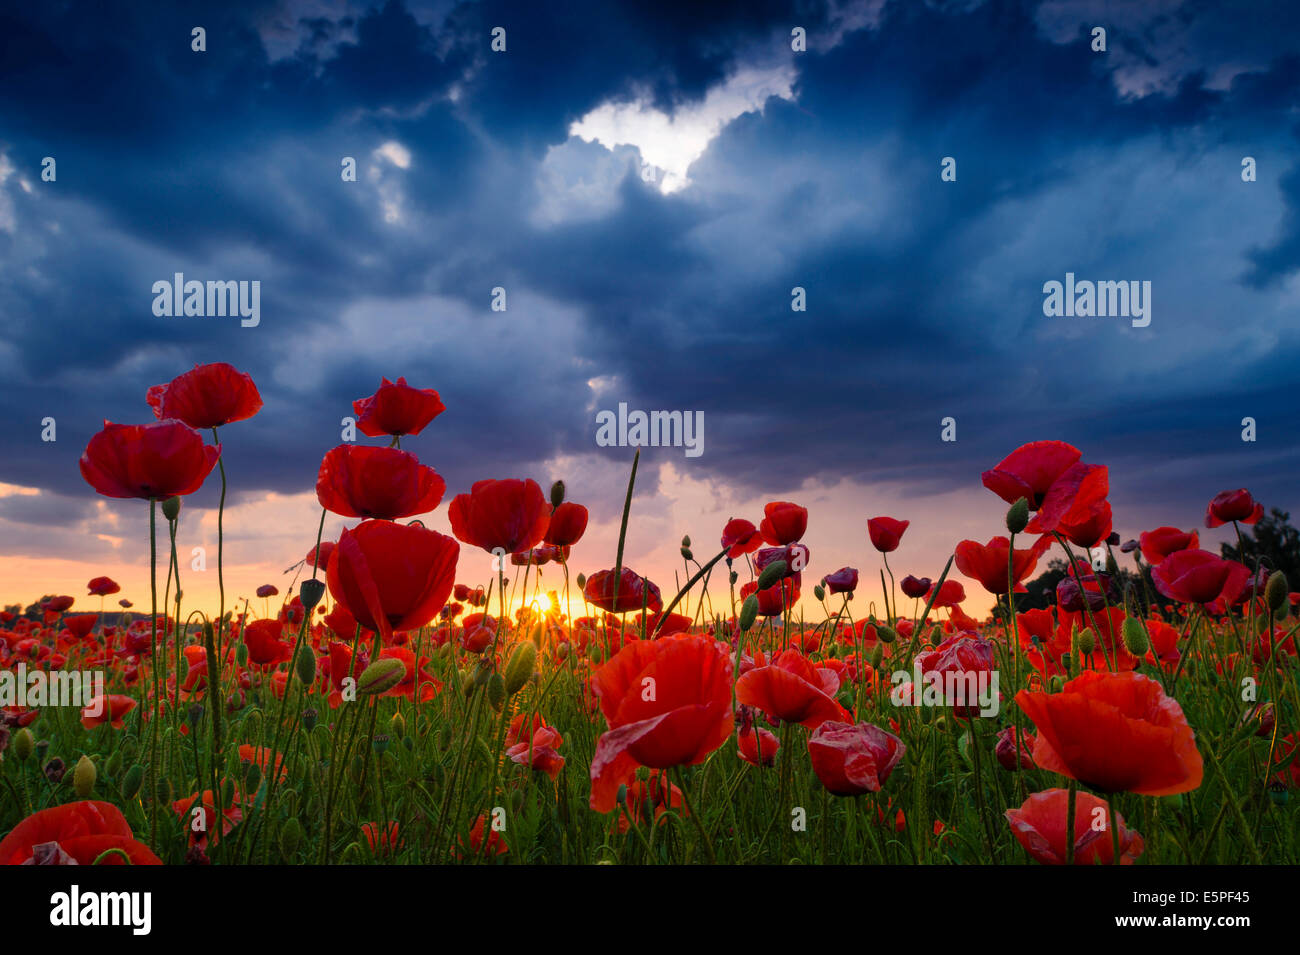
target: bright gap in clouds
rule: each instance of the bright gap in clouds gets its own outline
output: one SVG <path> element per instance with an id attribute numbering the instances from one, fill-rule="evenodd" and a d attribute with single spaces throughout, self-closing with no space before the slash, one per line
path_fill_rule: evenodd
<path id="1" fill-rule="evenodd" d="M 777 67 L 741 69 L 721 85 L 709 91 L 702 101 L 684 106 L 670 115 L 650 105 L 644 96 L 630 102 L 604 103 L 570 126 L 569 135 L 591 142 L 597 142 L 611 150 L 620 145 L 631 145 L 639 150 L 643 161 L 662 171 L 657 179 L 661 193 L 669 194 L 689 186 L 687 174 L 690 165 L 705 152 L 709 144 L 730 121 L 745 113 L 761 110 L 768 99 L 774 96 L 793 101 L 794 66 L 786 64 Z"/>

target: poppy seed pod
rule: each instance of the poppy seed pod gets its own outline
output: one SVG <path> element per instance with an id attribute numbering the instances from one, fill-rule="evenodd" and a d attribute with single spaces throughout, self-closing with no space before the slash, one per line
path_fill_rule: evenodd
<path id="1" fill-rule="evenodd" d="M 1269 576 L 1265 589 L 1266 604 L 1276 613 L 1281 610 L 1287 601 L 1289 589 L 1289 583 L 1284 572 L 1278 569 Z"/>
<path id="2" fill-rule="evenodd" d="M 367 666 L 358 679 L 356 688 L 358 695 L 373 695 L 385 692 L 398 684 L 405 676 L 405 666 L 400 660 L 392 658 L 382 658 Z"/>
<path id="3" fill-rule="evenodd" d="M 87 798 L 93 791 L 97 776 L 97 771 L 94 763 L 88 756 L 84 755 L 77 762 L 73 775 L 73 787 L 77 795 L 82 798 Z"/>
<path id="4" fill-rule="evenodd" d="M 512 655 L 505 670 L 504 686 L 507 696 L 514 696 L 531 678 L 537 657 L 537 648 L 533 642 L 526 642 L 519 645 Z"/>
<path id="5" fill-rule="evenodd" d="M 1029 516 L 1028 499 L 1022 496 L 1008 509 L 1006 516 L 1006 527 L 1011 534 L 1020 534 L 1028 524 Z"/>
<path id="6" fill-rule="evenodd" d="M 167 521 L 172 522 L 176 521 L 179 515 L 181 507 L 181 498 L 178 496 L 172 496 L 162 501 L 161 506 L 162 513 Z"/>
<path id="7" fill-rule="evenodd" d="M 303 581 L 300 587 L 300 601 L 308 613 L 319 603 L 325 592 L 325 583 L 315 578 L 311 578 Z"/>

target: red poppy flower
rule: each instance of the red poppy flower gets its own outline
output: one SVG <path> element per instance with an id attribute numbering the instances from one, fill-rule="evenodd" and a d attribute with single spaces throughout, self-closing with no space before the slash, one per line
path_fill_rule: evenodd
<path id="1" fill-rule="evenodd" d="M 197 431 L 179 420 L 167 420 L 141 425 L 115 424 L 105 420 L 103 429 L 91 438 L 80 460 L 82 477 L 101 495 L 118 498 L 166 499 L 173 496 L 190 494 L 199 489 L 220 455 L 220 446 L 207 446 Z"/>
<path id="2" fill-rule="evenodd" d="M 1101 518 L 1109 521 L 1109 507 L 1101 508 L 1109 491 L 1108 470 L 1105 466 L 1091 465 L 1080 462 L 1071 466 L 1054 481 L 1043 499 L 1033 522 L 1027 529 L 1032 533 L 1047 533 L 1092 526 Z"/>
<path id="3" fill-rule="evenodd" d="M 655 640 L 630 642 L 592 675 L 592 689 L 611 728 L 599 738 L 591 764 L 591 809 L 605 813 L 616 807 L 618 787 L 632 781 L 637 765 L 660 769 L 700 763 L 727 740 L 733 730 L 731 660 L 727 646 L 710 638 L 676 635 Z"/>
<path id="4" fill-rule="evenodd" d="M 1030 795 L 1019 808 L 1006 810 L 1005 815 L 1016 838 L 1035 860 L 1045 865 L 1064 865 L 1068 855 L 1067 843 L 1068 791 L 1059 787 Z M 1073 824 L 1074 855 L 1073 865 L 1112 864 L 1114 839 L 1109 831 L 1110 811 L 1105 801 L 1088 792 L 1076 792 L 1075 816 Z M 1130 865 L 1144 850 L 1144 842 L 1141 835 L 1125 827 L 1123 817 L 1116 814 L 1121 864 Z M 1100 829 L 1093 824 L 1099 819 L 1103 823 Z"/>
<path id="5" fill-rule="evenodd" d="M 236 792 L 233 804 L 223 806 L 220 832 L 213 831 L 217 824 L 216 797 L 211 789 L 172 802 L 172 808 L 189 833 L 189 842 L 191 846 L 205 847 L 211 835 L 213 843 L 220 842 L 222 836 L 228 835 L 243 818 L 243 813 L 238 804 L 240 795 Z M 195 826 L 201 818 L 201 824 Z"/>
<path id="6" fill-rule="evenodd" d="M 196 365 L 194 369 L 175 378 L 168 384 L 152 386 L 148 391 L 147 400 L 159 420 L 177 419 L 196 429 L 207 429 L 250 418 L 262 408 L 263 400 L 249 375 L 238 371 L 227 363 L 219 362 L 205 365 Z"/>
<path id="7" fill-rule="evenodd" d="M 1018 763 L 1022 769 L 1031 769 L 1035 766 L 1032 756 L 1032 749 L 1036 740 L 1034 735 L 1022 727 L 1019 733 L 1019 746 L 1016 742 L 1017 736 L 1014 726 L 1009 726 L 999 732 L 995 747 L 995 756 L 1000 766 L 1007 771 L 1015 771 Z"/>
<path id="8" fill-rule="evenodd" d="M 868 723 L 852 724 L 827 720 L 820 725 L 808 740 L 808 748 L 813 768 L 821 782 L 832 795 L 852 796 L 878 791 L 907 749 L 898 737 Z"/>
<path id="9" fill-rule="evenodd" d="M 463 839 L 458 840 L 457 858 L 463 858 L 469 854 L 498 856 L 508 854 L 508 846 L 500 831 L 494 827 L 488 830 L 486 814 L 480 814 L 471 828 L 469 834 L 469 842 L 467 847 Z"/>
<path id="10" fill-rule="evenodd" d="M 454 535 L 463 542 L 481 548 L 490 553 L 498 549 L 511 554 L 531 549 L 544 539 L 550 522 L 549 503 L 537 482 L 531 479 L 478 480 L 469 493 L 458 494 L 450 503 L 448 515 Z"/>
<path id="11" fill-rule="evenodd" d="M 1098 545 L 1109 537 L 1113 529 L 1111 505 L 1104 498 L 1093 497 L 1057 517 L 1054 530 L 1070 542 L 1077 546 L 1090 549 Z M 1047 505 L 1028 523 L 1026 531 L 1032 534 L 1044 534 L 1048 529 L 1042 514 L 1048 513 Z"/>
<path id="12" fill-rule="evenodd" d="M 740 594 L 742 602 L 752 594 L 756 595 L 758 603 L 758 613 L 763 616 L 777 616 L 789 609 L 798 601 L 800 594 L 799 574 L 795 574 L 763 590 L 758 590 L 757 581 L 752 581 L 742 586 Z"/>
<path id="13" fill-rule="evenodd" d="M 69 609 L 75 601 L 75 597 L 63 595 L 51 597 L 41 602 L 41 606 L 43 610 L 57 614 L 61 613 Z"/>
<path id="14" fill-rule="evenodd" d="M 278 588 L 271 584 L 260 585 L 256 590 L 256 596 L 260 598 L 268 598 L 279 594 Z"/>
<path id="15" fill-rule="evenodd" d="M 997 595 L 1007 593 L 1009 568 L 1008 553 L 1010 542 L 1007 537 L 997 536 L 984 545 L 972 540 L 964 540 L 958 543 L 955 552 L 955 562 L 959 571 L 965 576 L 978 580 L 989 593 Z M 1015 584 L 1019 585 L 1033 573 L 1039 557 L 1051 544 L 1050 538 L 1042 537 L 1030 548 L 1016 549 L 1011 563 L 1015 576 Z"/>
<path id="16" fill-rule="evenodd" d="M 933 582 L 928 578 L 917 578 L 909 574 L 900 581 L 900 588 L 907 597 L 914 599 L 925 597 L 929 592 Z"/>
<path id="17" fill-rule="evenodd" d="M 1221 558 L 1207 551 L 1187 549 L 1173 552 L 1151 570 L 1152 580 L 1161 594 L 1179 602 L 1208 604 L 1224 593 L 1238 593 L 1250 576 L 1250 571 L 1239 563 Z"/>
<path id="18" fill-rule="evenodd" d="M 722 547 L 728 548 L 728 558 L 734 560 L 757 549 L 763 541 L 762 536 L 753 523 L 743 519 L 732 518 L 724 527 L 720 543 Z"/>
<path id="19" fill-rule="evenodd" d="M 764 509 L 765 516 L 759 528 L 763 540 L 770 545 L 783 546 L 798 541 L 806 531 L 808 516 L 807 509 L 789 502 L 769 502 Z"/>
<path id="20" fill-rule="evenodd" d="M 82 614 L 64 616 L 63 623 L 74 639 L 83 640 L 91 633 L 99 619 L 99 613 L 85 613 Z"/>
<path id="21" fill-rule="evenodd" d="M 914 663 L 928 683 L 932 679 L 944 690 L 945 702 L 953 707 L 954 715 L 963 718 L 971 718 L 982 713 L 979 698 L 981 684 L 988 687 L 994 667 L 994 651 L 992 643 L 963 633 L 946 640 L 934 649 L 917 655 Z M 926 675 L 935 673 L 935 678 Z M 997 700 L 991 702 L 996 707 Z"/>
<path id="22" fill-rule="evenodd" d="M 386 641 L 393 632 L 416 629 L 430 622 L 446 603 L 453 587 L 459 544 L 451 538 L 418 525 L 399 524 L 387 521 L 366 521 L 350 531 L 345 530 L 330 558 L 327 570 L 327 582 L 331 594 L 363 627 L 380 633 Z"/>
<path id="23" fill-rule="evenodd" d="M 1026 444 L 1015 450 L 994 468 L 982 474 L 982 484 L 1007 502 L 1013 504 L 1022 497 L 1027 499 L 1030 510 L 1038 510 L 1054 482 L 1081 458 L 1081 451 L 1063 441 L 1039 441 Z"/>
<path id="24" fill-rule="evenodd" d="M 852 594 L 856 589 L 859 579 L 858 571 L 853 568 L 845 567 L 823 578 L 823 583 L 829 593 L 834 594 L 845 593 Z"/>
<path id="25" fill-rule="evenodd" d="M 556 778 L 565 763 L 565 758 L 557 753 L 557 749 L 563 742 L 561 735 L 551 727 L 544 725 L 537 726 L 530 739 L 520 739 L 506 750 L 506 755 L 516 764 L 529 766 L 535 770 L 543 772 L 552 779 Z"/>
<path id="26" fill-rule="evenodd" d="M 283 625 L 278 619 L 261 619 L 246 624 L 241 635 L 242 641 L 248 649 L 248 661 L 255 666 L 270 666 L 289 660 L 292 655 L 292 646 L 282 639 Z"/>
<path id="27" fill-rule="evenodd" d="M 268 747 L 262 747 L 248 744 L 238 746 L 238 754 L 241 764 L 256 764 L 265 774 L 269 772 L 269 764 L 271 760 L 272 750 Z M 288 778 L 288 771 L 284 764 L 284 757 L 276 754 L 274 761 L 274 765 L 281 783 Z"/>
<path id="28" fill-rule="evenodd" d="M 900 521 L 890 517 L 883 516 L 868 519 L 868 531 L 873 546 L 882 553 L 888 553 L 894 551 L 899 545 L 902 536 L 910 524 L 907 520 Z"/>
<path id="29" fill-rule="evenodd" d="M 81 722 L 89 730 L 108 722 L 115 729 L 122 729 L 124 718 L 138 706 L 136 700 L 131 696 L 116 694 L 101 694 L 92 699 L 82 711 Z"/>
<path id="30" fill-rule="evenodd" d="M 120 849 L 134 865 L 162 865 L 161 860 L 146 846 L 136 841 L 129 825 L 119 809 L 107 802 L 86 800 L 44 809 L 24 818 L 0 842 L 0 865 L 47 864 L 68 864 L 91 865 L 104 853 L 111 849 Z M 105 857 L 100 864 L 121 865 L 126 863 L 117 852 Z"/>
<path id="31" fill-rule="evenodd" d="M 322 569 L 328 565 L 329 559 L 336 545 L 334 541 L 322 541 L 319 545 L 319 557 L 317 554 L 318 549 L 314 545 L 308 552 L 304 559 L 308 566 L 318 567 Z"/>
<path id="32" fill-rule="evenodd" d="M 664 608 L 659 588 L 648 580 L 641 577 L 628 567 L 623 567 L 620 575 L 616 578 L 613 570 L 604 570 L 594 573 L 587 579 L 584 589 L 584 598 L 593 605 L 609 613 L 639 612 L 644 604 L 650 613 L 658 613 Z M 617 594 L 615 594 L 615 583 L 617 579 Z"/>
<path id="33" fill-rule="evenodd" d="M 87 584 L 88 590 L 88 595 L 95 596 L 107 596 L 120 592 L 120 585 L 109 577 L 105 576 L 92 578 Z"/>
<path id="34" fill-rule="evenodd" d="M 571 502 L 562 502 L 551 514 L 544 540 L 546 544 L 561 547 L 569 547 L 578 542 L 585 532 L 588 522 L 588 511 L 585 506 Z"/>
<path id="35" fill-rule="evenodd" d="M 317 498 L 324 508 L 342 516 L 392 520 L 430 512 L 438 506 L 445 492 L 445 482 L 433 468 L 420 464 L 415 455 L 396 448 L 344 444 L 332 449 L 322 460 L 316 485 Z"/>
<path id="36" fill-rule="evenodd" d="M 833 698 L 840 685 L 840 677 L 833 669 L 816 667 L 795 649 L 784 650 L 770 665 L 752 668 L 743 674 L 735 685 L 736 698 L 739 703 L 759 708 L 776 720 L 799 723 L 809 729 L 814 729 L 827 720 L 847 720 L 850 714 Z"/>
<path id="37" fill-rule="evenodd" d="M 379 822 L 367 822 L 362 824 L 361 830 L 372 853 L 379 855 L 388 855 L 400 847 L 399 824 L 395 821 L 389 821 L 382 832 Z"/>
<path id="38" fill-rule="evenodd" d="M 940 586 L 931 606 L 936 609 L 956 607 L 966 599 L 966 594 L 963 586 L 959 580 L 946 579 Z"/>
<path id="39" fill-rule="evenodd" d="M 1225 490 L 1214 497 L 1207 507 L 1205 523 L 1207 528 L 1214 528 L 1234 521 L 1247 524 L 1255 524 L 1263 515 L 1263 508 L 1245 488 L 1234 490 Z"/>
<path id="40" fill-rule="evenodd" d="M 1170 526 L 1163 526 L 1141 534 L 1139 540 L 1139 544 L 1143 558 L 1150 564 L 1155 565 L 1160 563 L 1170 554 L 1180 550 L 1190 549 L 1195 550 L 1199 548 L 1199 538 L 1196 531 L 1183 532 L 1178 528 Z"/>
<path id="41" fill-rule="evenodd" d="M 418 389 L 408 386 L 404 377 L 399 377 L 395 384 L 384 377 L 374 395 L 353 401 L 354 412 L 357 416 L 357 428 L 370 437 L 385 435 L 418 435 L 428 423 L 445 410 L 437 391 L 430 389 Z"/>
<path id="42" fill-rule="evenodd" d="M 741 728 L 737 735 L 738 757 L 755 766 L 773 766 L 780 745 L 778 737 L 768 730 L 750 725 Z"/>
<path id="43" fill-rule="evenodd" d="M 1015 700 L 1039 730 L 1032 756 L 1038 767 L 1067 776 L 1103 792 L 1129 791 L 1147 795 L 1168 795 L 1193 790 L 1200 785 L 1204 769 L 1194 735 L 1177 701 L 1166 695 L 1158 682 L 1135 672 L 1115 673 L 1093 671 L 1084 673 L 1065 684 L 1060 694 L 1020 691 Z"/>

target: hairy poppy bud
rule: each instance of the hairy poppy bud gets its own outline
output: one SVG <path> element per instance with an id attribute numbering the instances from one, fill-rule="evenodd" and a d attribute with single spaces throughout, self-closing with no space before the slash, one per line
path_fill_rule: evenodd
<path id="1" fill-rule="evenodd" d="M 262 717 L 261 711 L 257 709 L 252 709 L 244 717 L 242 724 L 244 738 L 251 741 L 257 741 L 260 736 Z"/>
<path id="2" fill-rule="evenodd" d="M 1096 647 L 1096 639 L 1094 631 L 1090 627 L 1084 629 L 1078 634 L 1077 641 L 1077 646 L 1080 653 L 1086 656 L 1092 654 Z"/>
<path id="3" fill-rule="evenodd" d="M 161 509 L 165 519 L 171 522 L 177 520 L 181 507 L 181 498 L 178 496 L 173 496 L 166 499 L 161 502 Z"/>
<path id="4" fill-rule="evenodd" d="M 1269 576 L 1265 589 L 1266 604 L 1275 612 L 1280 611 L 1287 601 L 1289 586 L 1285 573 L 1278 569 Z"/>
<path id="5" fill-rule="evenodd" d="M 406 732 L 406 724 L 405 719 L 400 712 L 395 712 L 390 722 L 390 728 L 394 736 L 401 738 L 405 736 Z"/>
<path id="6" fill-rule="evenodd" d="M 1063 689 L 1064 681 L 1061 676 L 1055 675 L 1050 678 L 1049 685 L 1050 692 L 1055 693 L 1059 693 Z"/>
<path id="7" fill-rule="evenodd" d="M 531 677 L 537 657 L 537 647 L 532 642 L 526 642 L 519 645 L 512 655 L 506 667 L 504 681 L 504 688 L 508 696 L 513 696 L 522 689 Z"/>
<path id="8" fill-rule="evenodd" d="M 550 491 L 550 502 L 553 509 L 557 508 L 565 501 L 566 488 L 563 480 L 556 480 L 552 485 Z"/>
<path id="9" fill-rule="evenodd" d="M 15 735 L 12 747 L 15 755 L 20 761 L 26 761 L 33 753 L 35 746 L 35 741 L 31 732 L 28 728 L 24 727 Z"/>
<path id="10" fill-rule="evenodd" d="M 1150 644 L 1148 636 L 1141 622 L 1137 618 L 1127 617 L 1122 624 L 1122 636 L 1125 647 L 1130 654 L 1139 657 L 1144 656 L 1149 648 Z"/>
<path id="11" fill-rule="evenodd" d="M 308 615 L 320 601 L 325 591 L 325 582 L 314 578 L 303 580 L 300 586 L 300 600 Z"/>
<path id="12" fill-rule="evenodd" d="M 878 643 L 872 650 L 870 661 L 872 668 L 878 668 L 883 660 L 883 649 Z"/>
<path id="13" fill-rule="evenodd" d="M 897 638 L 897 634 L 895 630 L 890 627 L 880 624 L 875 627 L 877 635 L 880 641 L 886 644 L 892 644 Z"/>
<path id="14" fill-rule="evenodd" d="M 825 588 L 819 584 L 813 588 L 815 598 L 819 601 L 823 601 L 825 598 Z"/>
<path id="15" fill-rule="evenodd" d="M 93 791 L 97 776 L 97 771 L 94 763 L 88 756 L 84 755 L 77 762 L 73 775 L 73 782 L 74 790 L 79 797 L 84 798 L 88 797 Z"/>
<path id="16" fill-rule="evenodd" d="M 293 856 L 301 842 L 302 836 L 301 825 L 297 817 L 290 817 L 282 827 L 279 833 L 279 844 L 282 855 L 287 859 Z"/>
<path id="17" fill-rule="evenodd" d="M 681 542 L 681 546 L 684 548 L 690 548 L 692 545 L 691 539 L 688 535 L 684 535 Z"/>
<path id="18" fill-rule="evenodd" d="M 254 762 L 250 762 L 248 765 L 244 775 L 244 791 L 247 793 L 256 793 L 260 786 L 262 779 L 262 771 L 260 766 Z"/>
<path id="19" fill-rule="evenodd" d="M 576 578 L 576 583 L 579 590 L 585 590 L 586 581 L 587 579 L 585 574 L 579 573 Z"/>
<path id="20" fill-rule="evenodd" d="M 144 769 L 140 764 L 134 764 L 128 770 L 124 778 L 121 788 L 121 794 L 124 801 L 131 801 L 139 792 L 143 783 Z"/>
<path id="21" fill-rule="evenodd" d="M 310 646 L 303 646 L 299 651 L 295 666 L 298 677 L 305 686 L 310 686 L 314 683 L 316 675 L 316 659 L 313 651 Z"/>
<path id="22" fill-rule="evenodd" d="M 487 684 L 487 698 L 489 703 L 494 709 L 499 711 L 505 700 L 507 695 L 506 683 L 500 672 L 493 671 L 488 679 Z"/>
<path id="23" fill-rule="evenodd" d="M 358 679 L 356 689 L 358 695 L 374 695 L 383 693 L 400 683 L 405 674 L 405 666 L 399 659 L 389 658 L 382 658 L 368 665 Z"/>
<path id="24" fill-rule="evenodd" d="M 740 611 L 738 623 L 742 632 L 746 632 L 751 628 L 755 621 L 758 612 L 759 606 L 757 598 L 754 594 L 750 594 L 745 600 Z"/>
<path id="25" fill-rule="evenodd" d="M 246 644 L 242 641 L 236 645 L 236 660 L 241 667 L 246 667 L 248 663 L 249 652 Z"/>
<path id="26" fill-rule="evenodd" d="M 787 576 L 789 572 L 789 564 L 783 560 L 776 560 L 766 566 L 758 578 L 757 585 L 757 590 L 765 590 L 773 586 L 780 580 Z"/>
<path id="27" fill-rule="evenodd" d="M 688 561 L 693 559 L 693 554 L 690 548 L 686 546 L 682 546 L 680 549 L 681 556 Z"/>
<path id="28" fill-rule="evenodd" d="M 450 746 L 452 739 L 452 729 L 450 723 L 443 723 L 438 732 L 437 737 L 437 742 L 440 749 L 445 750 Z"/>
<path id="29" fill-rule="evenodd" d="M 1029 514 L 1027 498 L 1021 497 L 1008 509 L 1006 516 L 1006 524 L 1008 531 L 1012 534 L 1020 534 L 1028 524 Z"/>

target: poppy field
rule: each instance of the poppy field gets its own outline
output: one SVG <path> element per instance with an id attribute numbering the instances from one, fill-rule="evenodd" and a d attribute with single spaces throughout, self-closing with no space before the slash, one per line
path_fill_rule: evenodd
<path id="1" fill-rule="evenodd" d="M 11 607 L 0 619 L 0 672 L 32 693 L 62 672 L 100 674 L 95 697 L 78 705 L 18 703 L 0 711 L 0 863 L 105 865 L 758 864 L 1026 865 L 1295 864 L 1300 861 L 1296 594 L 1280 569 L 1225 558 L 1200 547 L 1197 525 L 1248 534 L 1265 512 L 1247 489 L 1208 490 L 1204 514 L 1188 514 L 1185 527 L 1113 527 L 1108 469 L 1065 441 L 1032 440 L 970 477 L 1007 531 L 987 541 L 954 540 L 946 565 L 908 565 L 908 515 L 841 515 L 862 527 L 856 566 L 822 567 L 803 539 L 809 511 L 779 500 L 713 528 L 682 528 L 680 587 L 650 580 L 624 562 L 624 538 L 637 521 L 639 453 L 629 456 L 619 544 L 613 553 L 584 548 L 589 510 L 559 482 L 487 475 L 453 495 L 435 468 L 437 417 L 452 413 L 433 388 L 398 377 L 352 403 L 360 435 L 303 468 L 304 487 L 314 478 L 321 523 L 304 527 L 292 589 L 221 594 L 221 607 L 188 606 L 182 592 L 188 494 L 219 482 L 222 506 L 240 476 L 226 473 L 221 451 L 263 407 L 253 378 L 226 363 L 199 365 L 140 396 L 146 424 L 105 423 L 79 459 L 88 494 L 139 501 L 133 545 L 150 554 L 151 588 L 113 612 L 101 608 L 121 592 L 108 565 L 83 595 L 47 597 L 31 614 Z M 1045 607 L 1026 607 L 1028 581 L 1053 558 L 1066 568 Z M 979 620 L 963 609 L 969 585 L 994 596 L 995 608 Z M 420 519 L 444 508 L 454 534 L 439 534 Z M 327 513 L 348 521 L 338 540 L 322 539 Z"/>

